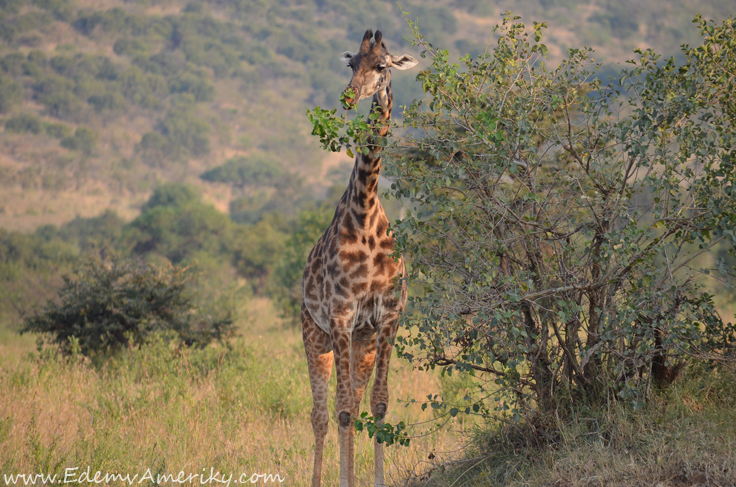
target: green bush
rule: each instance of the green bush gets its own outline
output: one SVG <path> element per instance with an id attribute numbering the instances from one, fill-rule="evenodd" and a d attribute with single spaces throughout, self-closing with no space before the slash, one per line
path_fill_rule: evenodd
<path id="1" fill-rule="evenodd" d="M 22 53 L 16 52 L 18 53 L 12 53 L 5 56 L 0 60 L 0 68 L 7 74 L 14 76 L 18 76 L 23 74 L 23 62 L 25 61 L 25 57 Z"/>
<path id="2" fill-rule="evenodd" d="M 88 103 L 94 107 L 95 111 L 99 113 L 103 112 L 116 113 L 124 113 L 127 108 L 127 104 L 125 98 L 118 93 L 108 93 L 100 95 L 93 95 L 88 99 Z"/>
<path id="3" fill-rule="evenodd" d="M 188 93 L 195 97 L 195 101 L 210 101 L 214 99 L 214 86 L 209 82 L 208 77 L 204 72 L 199 71 L 186 71 L 178 74 L 171 79 L 168 84 L 169 90 L 171 94 L 182 93 Z"/>
<path id="4" fill-rule="evenodd" d="M 156 132 L 147 132 L 142 137 L 141 141 L 136 147 L 136 151 L 140 156 L 144 163 L 154 167 L 163 165 L 163 162 L 169 159 L 170 155 L 168 153 L 168 141 L 164 136 Z"/>
<path id="5" fill-rule="evenodd" d="M 71 92 L 63 91 L 65 92 L 58 92 L 42 97 L 41 101 L 47 109 L 49 115 L 64 120 L 76 121 L 80 118 L 82 111 L 82 102 Z"/>
<path id="6" fill-rule="evenodd" d="M 139 66 L 132 66 L 121 73 L 117 81 L 120 91 L 126 99 L 135 104 L 147 108 L 158 108 L 161 104 L 160 99 L 169 93 L 166 81 L 160 74 L 145 73 Z"/>
<path id="7" fill-rule="evenodd" d="M 77 150 L 82 152 L 86 155 L 90 155 L 94 149 L 96 137 L 93 131 L 86 127 L 78 127 L 75 132 L 74 136 L 63 137 L 60 142 L 61 146 L 71 150 Z"/>
<path id="8" fill-rule="evenodd" d="M 97 217 L 85 218 L 78 217 L 64 224 L 58 231 L 58 236 L 66 242 L 72 243 L 82 252 L 87 252 L 108 247 L 114 247 L 120 244 L 125 221 L 114 211 L 109 209 Z"/>
<path id="9" fill-rule="evenodd" d="M 233 228 L 232 245 L 232 255 L 233 263 L 239 274 L 250 280 L 254 289 L 261 290 L 266 288 L 269 276 L 277 263 L 281 259 L 285 246 L 287 235 L 278 228 L 278 222 L 274 220 L 276 215 L 270 214 L 254 225 L 239 225 Z"/>
<path id="10" fill-rule="evenodd" d="M 15 106 L 21 103 L 23 99 L 23 86 L 18 82 L 8 77 L 0 76 L 0 113 L 6 113 L 12 109 Z"/>
<path id="11" fill-rule="evenodd" d="M 63 276 L 63 284 L 58 292 L 58 299 L 49 301 L 42 310 L 26 318 L 20 332 L 45 333 L 65 354 L 76 351 L 89 355 L 109 352 L 127 346 L 137 346 L 146 342 L 154 332 L 173 330 L 186 345 L 204 346 L 214 339 L 223 340 L 232 330 L 232 318 L 226 309 L 215 317 L 204 314 L 196 307 L 191 289 L 193 278 L 186 268 L 158 268 L 135 260 L 87 258 L 71 274 Z"/>
<path id="12" fill-rule="evenodd" d="M 206 181 L 232 184 L 239 187 L 254 186 L 274 185 L 275 180 L 283 174 L 283 169 L 270 157 L 264 154 L 256 154 L 249 156 L 237 156 L 228 160 L 220 166 L 209 170 L 202 174 L 200 178 Z"/>
<path id="13" fill-rule="evenodd" d="M 126 229 L 125 243 L 134 254 L 144 255 L 149 254 L 157 254 L 165 257 L 170 261 L 176 264 L 186 261 L 191 261 L 196 254 L 203 252 L 223 260 L 229 260 L 229 249 L 231 229 L 231 223 L 226 214 L 220 212 L 212 206 L 201 202 L 199 195 L 186 185 L 168 184 L 158 188 L 143 208 L 142 212 Z"/>
<path id="14" fill-rule="evenodd" d="M 51 12 L 57 20 L 69 22 L 74 16 L 75 11 L 70 0 L 34 0 L 34 4 L 40 8 Z"/>
<path id="15" fill-rule="evenodd" d="M 241 224 L 255 224 L 260 221 L 266 212 L 268 211 L 266 207 L 273 197 L 278 198 L 278 195 L 271 195 L 266 189 L 257 190 L 246 196 L 232 200 L 229 205 L 229 213 L 232 221 Z"/>
<path id="16" fill-rule="evenodd" d="M 123 38 L 116 41 L 113 47 L 113 51 L 118 55 L 126 55 L 132 57 L 146 55 L 149 49 L 147 44 L 137 39 L 131 39 Z"/>
<path id="17" fill-rule="evenodd" d="M 25 113 L 8 119 L 5 124 L 5 128 L 7 132 L 16 133 L 28 133 L 39 134 L 42 129 L 42 124 L 38 117 L 27 113 Z"/>
<path id="18" fill-rule="evenodd" d="M 143 206 L 140 211 L 144 212 L 159 207 L 181 207 L 193 203 L 199 202 L 201 197 L 200 193 L 193 186 L 185 184 L 169 183 L 158 186 L 154 191 L 152 195 L 149 199 Z"/>
<path id="19" fill-rule="evenodd" d="M 43 51 L 37 50 L 39 49 L 34 49 L 29 52 L 27 56 L 27 60 L 32 63 L 36 64 L 40 66 L 44 66 L 47 62 L 47 58 Z"/>
<path id="20" fill-rule="evenodd" d="M 181 94 L 172 100 L 172 105 L 161 123 L 161 132 L 168 140 L 169 153 L 174 158 L 185 158 L 190 155 L 197 157 L 207 154 L 210 149 L 210 141 L 209 137 L 210 127 L 208 123 L 198 117 L 195 112 L 195 98 L 189 94 Z"/>
<path id="21" fill-rule="evenodd" d="M 322 205 L 317 210 L 300 212 L 297 219 L 296 229 L 286 241 L 283 256 L 276 265 L 272 275 L 269 290 L 280 309 L 283 317 L 293 324 L 299 324 L 302 296 L 301 282 L 304 270 L 309 253 L 316 242 L 322 235 L 330 224 L 335 212 L 333 205 Z"/>
<path id="22" fill-rule="evenodd" d="M 0 228 L 0 279 L 13 279 L 31 271 L 45 271 L 56 265 L 66 265 L 76 260 L 79 252 L 73 246 L 62 240 L 54 237 L 50 238 L 45 237 L 42 230 L 35 234 L 26 234 L 18 232 L 9 232 Z"/>
<path id="23" fill-rule="evenodd" d="M 44 129 L 48 135 L 57 139 L 61 139 L 72 136 L 72 131 L 70 127 L 66 125 L 59 123 L 45 123 L 41 125 L 43 125 Z"/>

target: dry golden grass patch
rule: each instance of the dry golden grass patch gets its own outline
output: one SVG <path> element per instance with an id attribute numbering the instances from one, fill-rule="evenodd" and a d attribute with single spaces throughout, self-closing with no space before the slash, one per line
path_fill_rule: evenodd
<path id="1" fill-rule="evenodd" d="M 29 336 L 17 337 L 4 330 L 0 354 L 0 389 L 7 392 L 0 397 L 0 469 L 4 473 L 64 473 L 64 468 L 77 468 L 143 475 L 149 467 L 153 473 L 201 472 L 204 467 L 235 474 L 274 473 L 286 478 L 284 485 L 307 485 L 311 476 L 313 440 L 309 415 L 312 407 L 306 363 L 299 330 L 282 327 L 268 300 L 254 299 L 249 314 L 241 323 L 241 336 L 232 342 L 231 348 L 211 347 L 205 350 L 183 350 L 162 339 L 138 350 L 129 350 L 94 367 L 85 357 L 65 359 L 46 353 L 40 359 Z M 388 475 L 396 484 L 431 452 L 445 449 L 454 443 L 452 430 L 446 429 L 435 435 L 414 439 L 410 447 L 391 446 L 387 449 Z M 393 398 L 423 398 L 439 386 L 434 376 L 414 371 L 395 358 L 390 383 Z M 360 485 L 372 485 L 373 447 L 366 433 L 356 434 L 356 470 Z M 336 485 L 339 473 L 337 427 L 333 418 L 325 452 L 324 485 Z M 432 419 L 430 412 L 422 413 L 418 405 L 406 408 L 392 400 L 387 420 L 411 423 Z M 334 410 L 334 373 L 333 392 L 329 407 Z M 367 397 L 360 409 L 368 410 Z"/>

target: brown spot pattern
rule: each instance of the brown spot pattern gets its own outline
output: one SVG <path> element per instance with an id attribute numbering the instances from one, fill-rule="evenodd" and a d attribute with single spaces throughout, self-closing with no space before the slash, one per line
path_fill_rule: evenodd
<path id="1" fill-rule="evenodd" d="M 389 403 L 387 380 L 392 340 L 396 332 L 397 321 L 406 303 L 406 283 L 398 280 L 401 299 L 396 297 L 396 277 L 404 275 L 404 259 L 396 261 L 389 255 L 394 246 L 393 237 L 386 237 L 388 222 L 377 194 L 377 184 L 381 168 L 380 146 L 376 137 L 388 135 L 388 125 L 374 131 L 368 155 L 359 153 L 346 190 L 337 207 L 331 224 L 311 251 L 303 275 L 302 331 L 308 363 L 314 406 L 311 416 L 315 442 L 313 486 L 320 485 L 323 448 L 329 422 L 327 407 L 327 390 L 333 363 L 337 373 L 337 397 L 335 403 L 335 418 L 340 424 L 340 451 L 352 450 L 352 422 L 347 419 L 358 416 L 358 408 L 375 366 L 375 379 L 370 398 L 370 408 L 374 416 L 383 416 Z M 374 108 L 378 105 L 385 121 L 390 121 L 392 102 L 389 69 L 377 76 L 368 75 L 386 55 L 380 33 L 376 33 L 374 47 L 370 42 L 373 33 L 366 32 L 360 51 L 351 61 L 353 65 L 353 78 L 350 86 L 361 94 L 375 86 Z M 349 454 L 344 472 L 349 485 L 353 485 L 353 457 Z"/>

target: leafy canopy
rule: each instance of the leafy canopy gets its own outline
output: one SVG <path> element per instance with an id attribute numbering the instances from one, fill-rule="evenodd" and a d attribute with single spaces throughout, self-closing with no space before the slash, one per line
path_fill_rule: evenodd
<path id="1" fill-rule="evenodd" d="M 453 64 L 447 51 L 432 47 L 410 22 L 416 41 L 433 63 L 417 76 L 429 100 L 413 102 L 404 112 L 404 135 L 386 148 L 385 166 L 394 179 L 391 194 L 409 201 L 413 209 L 393 227 L 397 248 L 410 262 L 408 280 L 415 287 L 402 320 L 410 335 L 396 338 L 399 354 L 423 368 L 440 367 L 445 374 L 467 373 L 477 378 L 477 387 L 461 409 L 430 395 L 428 403 L 451 413 L 489 413 L 493 405 L 516 419 L 533 412 L 564 411 L 574 400 L 597 402 L 615 396 L 641 406 L 652 383 L 671 383 L 688 359 L 732 363 L 736 329 L 722 320 L 697 275 L 710 273 L 708 255 L 719 243 L 736 244 L 736 157 L 732 92 L 736 45 L 733 18 L 716 25 L 696 17 L 704 41 L 700 47 L 683 46 L 684 64 L 662 59 L 651 50 L 641 51 L 617 79 L 605 86 L 597 77 L 591 49 L 571 49 L 558 67 L 548 67 L 542 36 L 547 24 L 535 22 L 530 30 L 509 13 L 495 30 L 498 46 L 474 60 L 468 55 Z M 309 116 L 324 148 L 361 147 L 361 139 L 340 130 L 353 127 L 330 112 L 316 110 Z M 732 271 L 721 262 L 717 270 L 723 277 Z"/>

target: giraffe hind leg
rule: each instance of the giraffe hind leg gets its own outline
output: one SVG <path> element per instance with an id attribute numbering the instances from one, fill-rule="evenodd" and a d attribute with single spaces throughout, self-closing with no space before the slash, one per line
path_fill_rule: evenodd
<path id="1" fill-rule="evenodd" d="M 352 342 L 351 365 L 351 382 L 355 403 L 355 410 L 353 414 L 358 417 L 360 413 L 359 409 L 364 393 L 373 371 L 376 353 L 376 349 L 375 340 L 372 339 L 367 341 Z"/>
<path id="2" fill-rule="evenodd" d="M 313 470 L 312 487 L 319 487 L 321 483 L 324 443 L 328 431 L 329 417 L 327 405 L 329 378 L 330 379 L 334 360 L 329 335 L 322 331 L 302 303 L 302 328 L 304 345 L 308 363 L 310 382 L 313 398 L 313 408 L 311 414 L 311 421 L 315 439 L 314 466 Z"/>
<path id="3" fill-rule="evenodd" d="M 387 414 L 389 398 L 387 380 L 393 340 L 396 332 L 398 314 L 391 313 L 379 327 L 376 339 L 376 372 L 370 402 L 372 415 L 377 423 L 381 423 Z M 374 454 L 375 468 L 374 487 L 385 487 L 384 466 L 384 445 L 374 439 Z"/>

